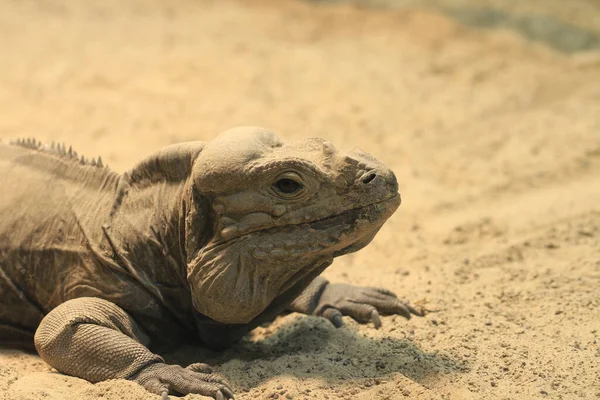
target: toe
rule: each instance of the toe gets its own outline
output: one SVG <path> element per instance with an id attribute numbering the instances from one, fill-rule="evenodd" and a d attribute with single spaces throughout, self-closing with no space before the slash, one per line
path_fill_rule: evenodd
<path id="1" fill-rule="evenodd" d="M 398 314 L 406 318 L 406 319 L 410 319 L 411 317 L 411 313 L 405 304 L 398 300 L 397 300 L 393 306 L 394 312 L 392 313 L 397 314 Z"/>
<path id="2" fill-rule="evenodd" d="M 338 328 L 344 325 L 343 324 L 342 313 L 337 309 L 330 307 L 323 311 L 322 316 L 327 319 L 337 328 Z"/>
<path id="3" fill-rule="evenodd" d="M 395 298 L 397 298 L 397 295 L 393 292 L 387 289 L 383 288 L 376 288 L 375 290 L 379 293 L 383 295 L 389 296 Z"/>
<path id="4" fill-rule="evenodd" d="M 219 393 L 223 397 L 223 389 L 227 389 L 231 393 L 231 389 L 225 380 L 219 376 L 214 374 L 208 374 L 195 372 L 185 369 L 185 372 L 181 376 L 173 377 L 171 384 L 172 389 L 179 393 L 185 395 L 193 393 L 205 396 L 210 396 L 216 399 Z"/>
<path id="5" fill-rule="evenodd" d="M 188 365 L 186 368 L 194 372 L 209 374 L 213 374 L 213 369 L 210 365 L 203 363 L 195 363 Z"/>
<path id="6" fill-rule="evenodd" d="M 161 400 L 168 400 L 169 389 L 168 385 L 163 383 L 158 379 L 151 379 L 142 383 L 142 385 L 146 390 L 150 392 L 161 396 Z"/>
<path id="7" fill-rule="evenodd" d="M 358 303 L 347 301 L 343 301 L 340 307 L 340 311 L 345 315 L 347 315 L 362 323 L 367 323 L 372 320 L 373 311 L 377 312 L 376 307 L 370 304 L 362 303 Z"/>
<path id="8" fill-rule="evenodd" d="M 376 311 L 378 310 L 373 310 L 371 313 L 371 320 L 374 324 L 375 328 L 378 329 L 382 326 L 381 320 L 378 312 Z"/>
<path id="9" fill-rule="evenodd" d="M 224 388 L 221 388 L 221 392 L 225 395 L 227 399 L 234 399 L 234 395 L 232 390 L 226 387 L 222 387 Z"/>
<path id="10" fill-rule="evenodd" d="M 412 306 L 406 303 L 405 304 L 406 308 L 410 311 L 411 314 L 422 317 L 426 314 L 425 313 L 423 310 L 418 310 Z"/>

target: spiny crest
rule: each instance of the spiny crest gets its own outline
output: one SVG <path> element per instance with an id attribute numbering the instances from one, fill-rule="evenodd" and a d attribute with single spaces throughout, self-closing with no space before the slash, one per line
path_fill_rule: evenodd
<path id="1" fill-rule="evenodd" d="M 88 159 L 74 151 L 70 145 L 68 149 L 64 143 L 60 143 L 56 144 L 54 141 L 49 144 L 42 144 L 42 142 L 32 138 L 28 138 L 24 139 L 18 139 L 9 143 L 12 145 L 19 146 L 25 148 L 35 150 L 68 160 L 71 160 L 85 166 L 94 166 L 100 168 L 108 168 L 108 165 L 104 165 L 101 157 Z"/>

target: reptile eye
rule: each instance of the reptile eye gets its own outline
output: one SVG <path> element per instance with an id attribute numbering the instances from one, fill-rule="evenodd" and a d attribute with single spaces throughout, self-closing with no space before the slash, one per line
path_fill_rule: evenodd
<path id="1" fill-rule="evenodd" d="M 274 186 L 277 190 L 278 191 L 284 194 L 293 194 L 297 192 L 302 189 L 302 185 L 299 183 L 291 179 L 286 178 L 282 178 L 277 181 Z"/>
<path id="2" fill-rule="evenodd" d="M 306 181 L 302 175 L 294 171 L 287 171 L 280 174 L 271 181 L 270 190 L 271 194 L 276 196 L 277 198 L 289 201 L 295 201 L 302 198 L 309 193 L 310 187 L 310 181 Z"/>

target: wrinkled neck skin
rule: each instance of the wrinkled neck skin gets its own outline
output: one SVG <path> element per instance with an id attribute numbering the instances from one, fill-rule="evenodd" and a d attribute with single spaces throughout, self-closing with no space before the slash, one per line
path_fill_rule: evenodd
<path id="1" fill-rule="evenodd" d="M 316 271 L 320 272 L 333 261 L 332 254 L 315 250 L 320 247 L 317 240 L 308 237 L 308 231 L 304 241 L 295 241 L 295 235 L 292 229 L 285 229 L 277 234 L 258 232 L 224 242 L 211 242 L 199 251 L 194 259 L 188 265 L 188 274 L 194 306 L 199 312 L 219 322 L 233 324 L 246 324 L 262 313 L 273 300 L 292 288 L 299 282 Z M 313 246 L 315 252 L 305 255 L 302 246 Z M 286 246 L 286 242 L 295 243 L 292 247 Z M 325 233 L 319 236 L 325 238 Z"/>
<path id="2" fill-rule="evenodd" d="M 308 230 L 301 232 L 292 227 L 260 231 L 225 241 L 213 233 L 221 224 L 219 216 L 213 212 L 208 219 L 213 221 L 213 227 L 205 227 L 204 231 L 210 231 L 209 238 L 197 236 L 199 215 L 205 208 L 206 199 L 197 194 L 191 196 L 192 204 L 186 217 L 186 242 L 188 279 L 194 307 L 200 313 L 220 323 L 233 324 L 247 324 L 258 316 L 279 296 L 283 296 L 290 291 L 300 292 L 302 288 L 296 287 L 298 283 L 305 281 L 307 277 L 315 277 L 331 264 L 333 257 L 331 253 L 319 251 L 332 242 L 331 235 L 339 235 L 340 228 L 332 228 L 313 236 Z M 293 297 L 284 302 L 292 302 Z M 307 286 L 310 280 L 302 285 Z"/>
<path id="3" fill-rule="evenodd" d="M 187 276 L 187 248 L 194 249 L 210 240 L 211 227 L 207 220 L 208 216 L 207 203 L 201 198 L 194 198 L 193 187 L 188 179 L 174 182 L 161 180 L 147 184 L 142 183 L 128 184 L 129 177 L 125 176 L 121 179 L 127 187 L 126 195 L 114 205 L 112 215 L 102 227 L 104 244 L 99 245 L 105 249 L 102 259 L 104 264 L 119 264 L 110 270 L 118 272 L 124 270 L 133 282 L 137 282 L 135 288 L 127 286 L 126 292 L 120 295 L 113 288 L 107 287 L 102 289 L 109 294 L 108 300 L 115 296 L 115 301 L 132 313 L 146 315 L 157 321 L 165 319 L 164 311 L 189 330 L 194 328 L 194 322 L 190 319 L 194 313 Z"/>
<path id="4" fill-rule="evenodd" d="M 313 239 L 296 242 L 291 229 L 278 232 L 261 232 L 227 241 L 221 240 L 219 236 L 214 234 L 222 224 L 215 213 L 206 215 L 206 219 L 213 223 L 204 227 L 204 235 L 198 235 L 200 226 L 198 217 L 202 214 L 210 201 L 196 193 L 186 201 L 189 206 L 185 222 L 188 280 L 194 309 L 197 333 L 205 345 L 215 350 L 224 349 L 259 325 L 273 320 L 319 275 L 332 263 L 333 257 L 329 254 L 317 254 L 312 257 L 301 257 L 302 249 L 310 242 L 316 247 L 320 248 Z M 270 258 L 261 253 L 261 248 L 276 248 L 287 242 L 287 251 L 293 251 L 287 238 L 293 238 L 294 247 L 298 257 L 289 263 L 283 259 L 283 253 L 278 257 Z M 191 189 L 186 193 L 195 193 Z"/>

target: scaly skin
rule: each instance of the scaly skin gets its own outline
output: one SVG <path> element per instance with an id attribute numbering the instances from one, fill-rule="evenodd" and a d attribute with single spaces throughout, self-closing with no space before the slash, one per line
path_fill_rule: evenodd
<path id="1" fill-rule="evenodd" d="M 330 143 L 314 138 L 287 143 L 263 128 L 241 127 L 223 133 L 210 143 L 190 142 L 167 147 L 137 164 L 123 175 L 116 174 L 97 161 L 85 161 L 63 146 L 45 147 L 31 139 L 11 145 L 0 144 L 0 171 L 3 192 L 0 205 L 0 341 L 36 349 L 44 360 L 61 372 L 96 382 L 116 378 L 135 380 L 151 392 L 162 395 L 196 393 L 219 399 L 233 398 L 232 388 L 205 364 L 197 363 L 184 368 L 166 364 L 156 352 L 188 342 L 224 349 L 257 326 L 288 310 L 325 317 L 339 328 L 343 315 L 381 326 L 379 313 L 403 315 L 407 318 L 420 313 L 387 290 L 331 283 L 319 276 L 335 257 L 364 248 L 400 203 L 395 176 L 380 162 L 364 152 L 338 150 Z"/>

